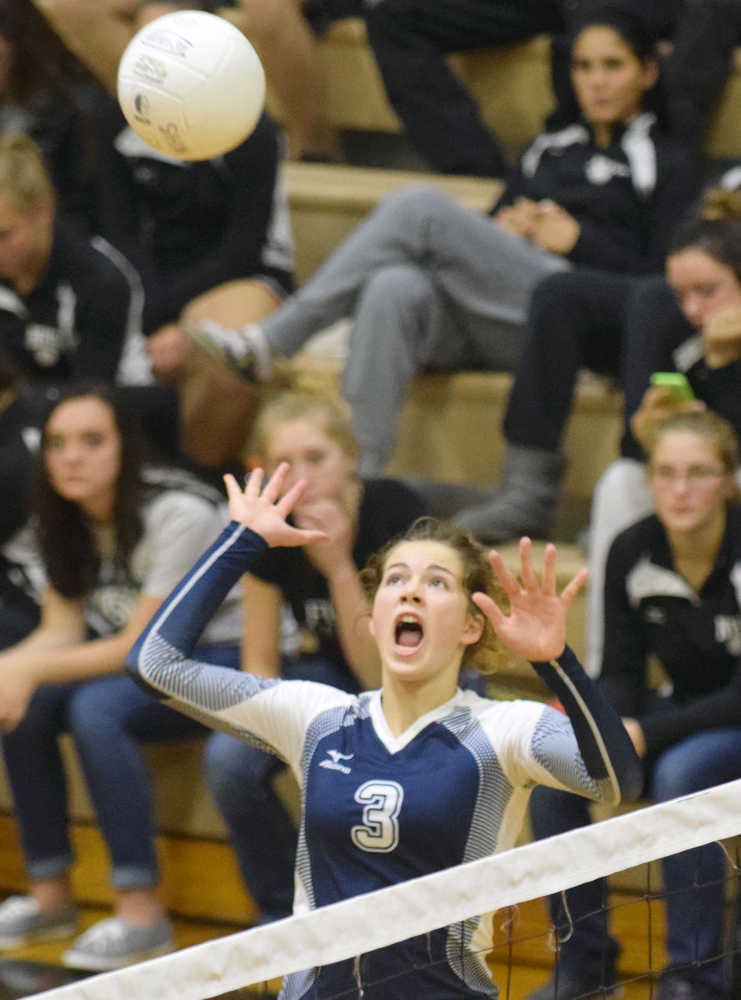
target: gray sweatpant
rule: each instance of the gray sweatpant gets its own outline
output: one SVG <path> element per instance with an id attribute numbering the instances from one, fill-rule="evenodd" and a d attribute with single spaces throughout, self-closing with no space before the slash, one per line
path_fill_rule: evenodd
<path id="1" fill-rule="evenodd" d="M 273 352 L 287 357 L 299 350 L 309 337 L 342 317 L 353 317 L 349 351 L 343 375 L 343 391 L 352 409 L 354 426 L 361 450 L 360 473 L 365 476 L 380 475 L 392 454 L 398 419 L 411 378 L 423 369 L 447 370 L 466 369 L 511 370 L 519 359 L 530 296 L 539 280 L 552 272 L 570 268 L 569 262 L 503 230 L 489 218 L 466 209 L 432 189 L 411 186 L 387 197 L 335 250 L 311 278 L 274 313 L 260 323 Z"/>

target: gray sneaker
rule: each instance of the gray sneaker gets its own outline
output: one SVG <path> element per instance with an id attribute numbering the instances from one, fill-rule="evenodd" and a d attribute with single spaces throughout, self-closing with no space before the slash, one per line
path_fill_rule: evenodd
<path id="1" fill-rule="evenodd" d="M 272 376 L 272 358 L 270 348 L 260 327 L 255 324 L 246 325 L 242 330 L 230 329 L 212 321 L 205 320 L 195 323 L 187 323 L 182 326 L 187 336 L 209 355 L 232 372 L 251 382 L 264 382 Z"/>
<path id="2" fill-rule="evenodd" d="M 0 904 L 0 949 L 8 950 L 18 948 L 35 941 L 57 939 L 74 934 L 77 928 L 78 912 L 75 904 L 71 904 L 59 911 L 49 912 L 42 911 L 36 901 L 31 896 L 11 895 Z"/>
<path id="3" fill-rule="evenodd" d="M 113 917 L 98 922 L 85 931 L 62 956 L 62 962 L 66 967 L 95 971 L 105 971 L 117 969 L 134 963 L 162 955 L 173 950 L 175 946 L 170 921 L 163 916 L 153 927 L 139 928 L 118 917 Z"/>

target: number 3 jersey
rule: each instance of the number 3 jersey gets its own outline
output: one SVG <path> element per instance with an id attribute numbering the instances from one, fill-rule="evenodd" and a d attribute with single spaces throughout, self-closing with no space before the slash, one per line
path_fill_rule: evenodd
<path id="1" fill-rule="evenodd" d="M 418 719 L 401 736 L 393 736 L 384 718 L 381 691 L 353 696 L 327 686 L 301 681 L 266 680 L 203 664 L 189 658 L 200 629 L 239 574 L 266 545 L 260 537 L 232 524 L 165 604 L 129 655 L 129 669 L 158 696 L 207 723 L 274 752 L 289 763 L 301 788 L 302 812 L 296 868 L 296 911 L 311 909 L 479 858 L 512 845 L 521 826 L 531 788 L 539 782 L 568 789 L 596 799 L 619 800 L 621 784 L 636 783 L 630 768 L 634 760 L 620 722 L 604 705 L 568 649 L 557 663 L 536 665 L 577 720 L 531 701 L 496 702 L 459 689 L 450 700 Z M 475 919 L 344 961 L 286 978 L 284 998 L 334 997 L 411 998 L 493 997 L 498 994 L 474 945 Z"/>

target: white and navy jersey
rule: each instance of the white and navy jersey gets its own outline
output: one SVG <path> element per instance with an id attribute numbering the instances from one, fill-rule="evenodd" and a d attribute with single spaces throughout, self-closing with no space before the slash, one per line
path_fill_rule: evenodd
<path id="1" fill-rule="evenodd" d="M 201 627 L 237 578 L 267 546 L 262 538 L 232 523 L 165 603 L 128 657 L 129 670 L 156 695 L 201 721 L 265 748 L 288 762 L 300 784 L 303 806 L 296 869 L 296 910 L 318 907 L 481 857 L 512 846 L 522 822 L 531 788 L 541 782 L 601 800 L 618 801 L 625 786 L 632 790 L 639 780 L 639 766 L 619 719 L 607 708 L 569 650 L 557 663 L 535 665 L 567 707 L 573 719 L 535 701 L 496 702 L 462 691 L 418 720 L 399 737 L 391 734 L 383 714 L 380 691 L 353 695 L 312 682 L 267 680 L 199 663 L 190 658 Z M 477 922 L 473 921 L 286 979 L 285 1000 L 339 994 L 373 1000 L 404 998 L 494 997 L 498 994 L 472 944 Z"/>
<path id="2" fill-rule="evenodd" d="M 557 202 L 579 222 L 581 229 L 578 240 L 566 257 L 575 264 L 622 273 L 651 273 L 661 271 L 672 230 L 692 206 L 699 189 L 699 175 L 689 151 L 659 131 L 654 114 L 646 112 L 636 116 L 624 127 L 616 128 L 611 142 L 605 149 L 596 145 L 590 126 L 580 121 L 559 130 L 542 133 L 527 149 L 494 209 L 514 202 L 519 197 Z"/>

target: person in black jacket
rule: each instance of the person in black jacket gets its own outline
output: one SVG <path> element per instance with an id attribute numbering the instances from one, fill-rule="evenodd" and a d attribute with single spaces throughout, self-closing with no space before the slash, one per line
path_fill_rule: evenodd
<path id="1" fill-rule="evenodd" d="M 536 285 L 547 275 L 586 265 L 620 273 L 649 273 L 661 265 L 676 217 L 696 197 L 697 177 L 691 157 L 664 134 L 649 104 L 659 69 L 652 44 L 639 22 L 607 7 L 580 24 L 572 44 L 573 77 L 581 105 L 581 115 L 564 128 L 540 135 L 527 151 L 489 218 L 470 211 L 436 191 L 414 186 L 392 194 L 351 233 L 304 286 L 267 319 L 237 332 L 206 326 L 192 332 L 200 343 L 247 379 L 268 377 L 273 355 L 293 355 L 311 335 L 346 315 L 354 318 L 342 390 L 352 406 L 363 474 L 379 475 L 392 453 L 398 417 L 410 379 L 421 369 L 512 369 L 520 353 L 530 297 Z"/>
<path id="2" fill-rule="evenodd" d="M 522 355 L 516 368 L 502 427 L 507 447 L 499 481 L 489 497 L 460 517 L 461 523 L 492 543 L 526 533 L 549 538 L 560 493 L 560 483 L 567 462 L 560 446 L 571 410 L 578 374 L 583 367 L 613 377 L 624 391 L 624 428 L 620 450 L 624 459 L 642 461 L 643 453 L 630 428 L 654 371 L 680 369 L 690 375 L 696 395 L 741 429 L 737 372 L 734 366 L 702 364 L 696 315 L 681 307 L 672 261 L 682 262 L 682 251 L 688 251 L 693 282 L 702 280 L 701 272 L 695 275 L 692 248 L 719 226 L 712 222 L 686 223 L 675 232 L 666 265 L 667 277 L 659 274 L 642 277 L 610 274 L 588 268 L 546 277 L 533 292 Z M 741 170 L 737 167 L 727 170 L 704 196 L 697 216 L 739 216 L 739 195 L 734 191 L 741 181 Z M 705 251 L 735 272 L 741 261 L 737 247 L 739 222 L 721 228 Z"/>
<path id="3" fill-rule="evenodd" d="M 644 760 L 645 794 L 654 801 L 663 801 L 741 777 L 741 600 L 737 584 L 741 565 L 741 509 L 732 501 L 737 494 L 738 440 L 731 424 L 709 411 L 677 413 L 654 427 L 648 447 L 648 477 L 656 512 L 626 529 L 612 543 L 605 576 L 605 622 L 600 689 L 622 718 L 638 754 Z M 719 846 L 712 843 L 662 860 L 666 905 L 668 966 L 662 977 L 659 1000 L 719 1000 L 727 995 L 720 958 L 724 917 L 724 856 Z M 613 982 L 617 947 L 606 935 L 602 883 L 597 881 L 565 893 L 574 932 L 562 944 L 559 977 L 533 995 L 539 999 L 578 997 Z M 537 789 L 531 800 L 532 829 L 538 839 L 588 823 L 588 812 L 568 794 Z M 670 684 L 671 694 L 653 691 L 648 682 L 648 661 L 657 657 Z M 563 920 L 560 898 L 550 901 L 555 922 Z"/>

